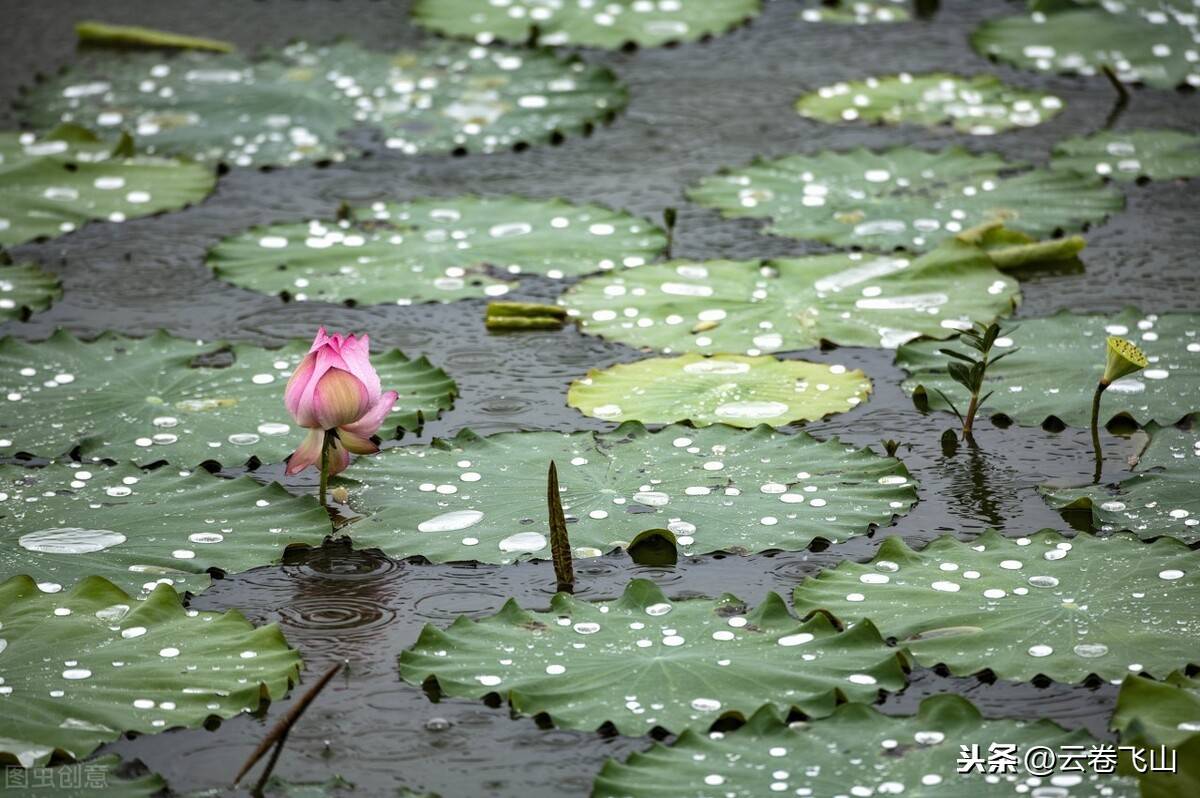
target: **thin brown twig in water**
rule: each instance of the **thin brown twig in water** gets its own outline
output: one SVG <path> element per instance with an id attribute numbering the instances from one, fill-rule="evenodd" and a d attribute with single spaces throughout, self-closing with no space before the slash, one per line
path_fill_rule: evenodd
<path id="1" fill-rule="evenodd" d="M 255 798 L 263 798 L 266 786 L 282 752 L 288 736 L 288 731 L 284 731 L 274 746 L 271 756 L 267 763 L 259 779 L 251 790 L 251 795 Z"/>
<path id="2" fill-rule="evenodd" d="M 1104 128 L 1108 129 L 1112 128 L 1127 106 L 1130 98 L 1128 90 L 1112 68 L 1107 64 L 1101 64 L 1102 72 L 1117 93 L 1117 98 L 1106 120 Z"/>
<path id="3" fill-rule="evenodd" d="M 267 734 L 239 771 L 233 782 L 235 786 L 269 749 L 274 744 L 278 741 L 280 749 L 290 730 L 309 705 L 342 667 L 342 663 L 335 663 L 320 678 L 288 711 Z M 267 767 L 268 776 L 272 767 Z"/>

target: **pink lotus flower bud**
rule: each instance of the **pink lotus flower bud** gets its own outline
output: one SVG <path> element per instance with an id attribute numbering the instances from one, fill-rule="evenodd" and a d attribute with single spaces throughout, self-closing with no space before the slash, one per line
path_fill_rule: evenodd
<path id="1" fill-rule="evenodd" d="M 285 406 L 298 425 L 309 429 L 308 435 L 289 459 L 286 474 L 293 475 L 312 465 L 319 466 L 326 430 L 334 433 L 329 462 L 329 474 L 338 474 L 349 465 L 350 453 L 371 454 L 380 450 L 371 439 L 393 408 L 398 397 L 395 391 L 382 392 L 379 377 L 369 361 L 369 336 L 327 334 L 323 326 L 318 332 L 309 352 L 297 367 L 286 387 L 284 397 Z"/>

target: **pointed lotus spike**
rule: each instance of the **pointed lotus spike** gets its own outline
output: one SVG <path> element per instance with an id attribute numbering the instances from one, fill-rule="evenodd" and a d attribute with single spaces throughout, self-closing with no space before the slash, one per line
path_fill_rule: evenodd
<path id="1" fill-rule="evenodd" d="M 1123 338 L 1111 336 L 1107 340 L 1107 356 L 1104 374 L 1100 381 L 1102 385 L 1106 386 L 1123 377 L 1134 373 L 1146 367 L 1148 363 L 1146 355 L 1133 343 Z"/>

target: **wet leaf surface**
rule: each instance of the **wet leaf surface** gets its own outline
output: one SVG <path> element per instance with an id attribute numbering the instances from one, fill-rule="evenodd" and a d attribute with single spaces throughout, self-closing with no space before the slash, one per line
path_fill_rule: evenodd
<path id="1" fill-rule="evenodd" d="M 47 309 L 62 293 L 59 280 L 32 263 L 13 265 L 0 265 L 0 321 L 23 319 L 29 313 Z"/>
<path id="2" fill-rule="evenodd" d="M 597 557 L 618 547 L 627 549 L 641 531 L 668 528 L 684 554 L 720 551 L 756 552 L 773 549 L 801 550 L 817 538 L 831 542 L 866 533 L 874 525 L 886 525 L 916 502 L 916 487 L 901 462 L 834 441 L 819 441 L 806 434 L 785 435 L 764 426 L 745 433 L 722 424 L 698 429 L 676 425 L 652 433 L 633 421 L 607 433 L 508 433 L 482 438 L 468 432 L 428 447 L 396 447 L 377 457 L 360 459 L 344 476 L 352 480 L 350 505 L 368 517 L 344 529 L 358 547 L 376 547 L 395 557 L 419 555 L 435 561 L 511 562 L 522 557 L 550 558 L 544 472 L 550 460 L 556 463 L 570 541 L 576 558 Z"/>
<path id="3" fill-rule="evenodd" d="M 1068 139 L 1055 146 L 1051 166 L 1057 168 L 1064 168 L 1085 174 L 1096 174 L 1116 181 L 1127 182 L 1144 179 L 1165 180 L 1200 176 L 1200 136 L 1180 131 L 1161 129 L 1139 129 L 1126 131 L 1102 131 L 1092 135 Z"/>
<path id="4" fill-rule="evenodd" d="M 560 727 L 593 730 L 608 722 L 625 734 L 643 734 L 658 726 L 678 733 L 686 728 L 706 729 L 728 712 L 747 717 L 766 704 L 785 711 L 795 706 L 814 718 L 830 714 L 841 700 L 872 701 L 880 691 L 896 691 L 906 684 L 903 653 L 887 647 L 868 621 L 840 633 L 824 615 L 801 624 L 774 593 L 753 610 L 731 594 L 715 600 L 670 601 L 652 581 L 634 580 L 616 602 L 589 603 L 561 592 L 552 599 L 550 612 L 527 612 L 511 600 L 495 615 L 476 622 L 463 617 L 445 630 L 427 626 L 414 647 L 400 655 L 400 675 L 416 685 L 433 676 L 444 695 L 482 698 L 496 692 L 522 714 L 546 713 Z"/>

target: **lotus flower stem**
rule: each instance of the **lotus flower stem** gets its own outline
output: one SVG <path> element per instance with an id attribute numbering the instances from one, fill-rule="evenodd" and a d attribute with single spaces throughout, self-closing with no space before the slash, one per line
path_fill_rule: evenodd
<path id="1" fill-rule="evenodd" d="M 327 429 L 322 445 L 319 468 L 320 470 L 319 493 L 319 501 L 323 508 L 327 503 L 327 492 L 329 476 L 329 456 L 332 445 L 330 439 L 330 433 Z"/>
<path id="2" fill-rule="evenodd" d="M 1099 432 L 1099 414 L 1102 396 L 1108 385 L 1100 381 L 1097 386 L 1093 398 L 1091 416 L 1091 430 L 1092 442 L 1095 460 L 1095 467 L 1093 479 L 1093 483 L 1099 483 L 1102 473 L 1102 453 Z"/>

